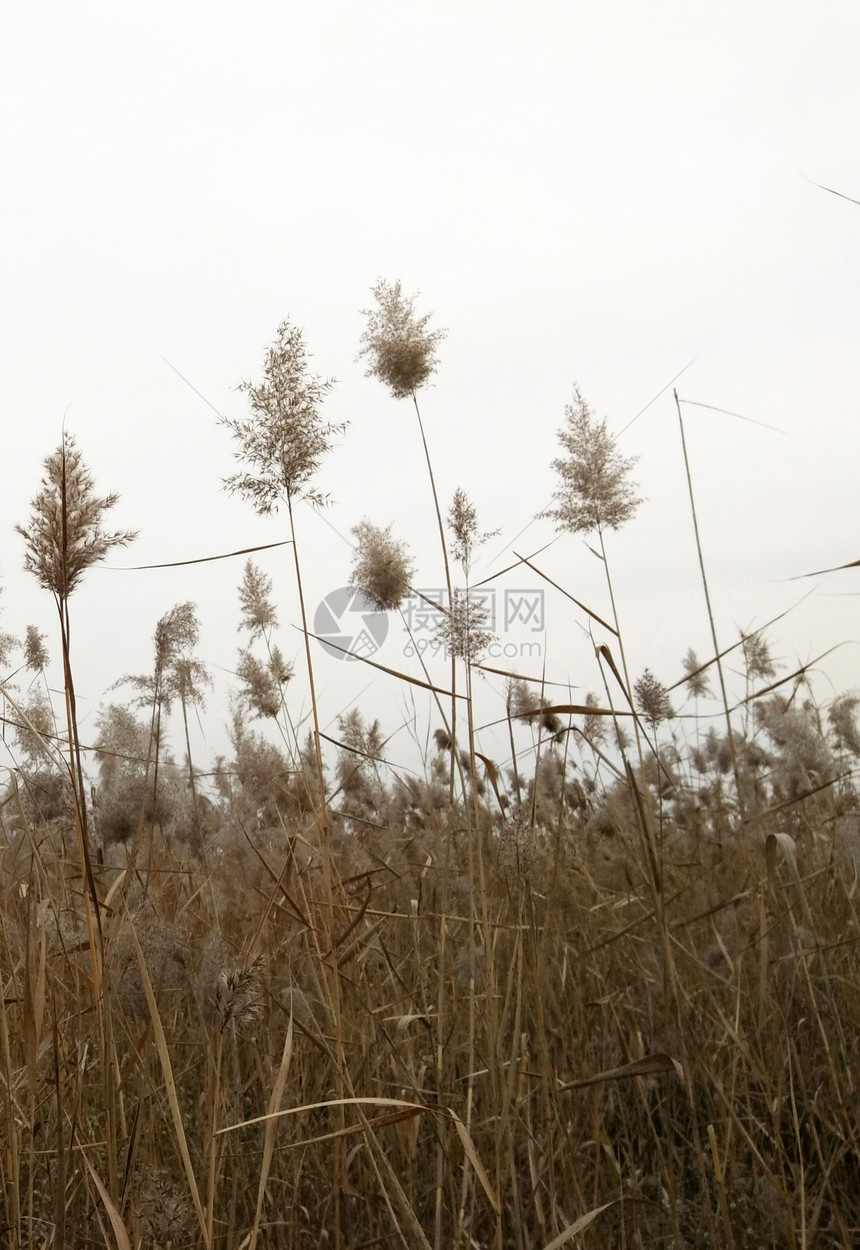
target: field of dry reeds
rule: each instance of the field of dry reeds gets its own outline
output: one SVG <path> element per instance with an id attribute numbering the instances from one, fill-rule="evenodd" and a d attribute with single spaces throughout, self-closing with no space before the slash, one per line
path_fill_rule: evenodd
<path id="1" fill-rule="evenodd" d="M 191 757 L 187 717 L 206 689 L 194 604 L 180 604 L 159 621 L 152 674 L 128 679 L 129 702 L 106 708 L 89 755 L 78 733 L 70 631 L 76 586 L 89 567 L 134 536 L 104 528 L 115 496 L 101 496 L 72 438 L 51 454 L 23 536 L 28 567 L 57 605 L 65 691 L 62 724 L 37 684 L 9 679 L 2 688 L 15 761 L 0 799 L 0 1244 L 15 1250 L 143 1247 L 542 1250 L 562 1248 L 853 1247 L 860 1243 L 860 1002 L 857 958 L 860 815 L 855 782 L 860 743 L 854 694 L 817 706 L 803 670 L 779 673 L 761 631 L 684 658 L 685 680 L 668 691 L 650 674 L 628 674 L 606 539 L 637 511 L 633 469 L 578 391 L 566 411 L 549 516 L 561 531 L 587 535 L 606 570 L 608 620 L 578 604 L 594 633 L 594 693 L 579 705 L 557 697 L 536 677 L 507 673 L 506 758 L 489 758 L 474 723 L 472 685 L 490 638 L 469 586 L 474 553 L 486 538 L 464 491 L 442 512 L 418 401 L 442 338 L 395 284 L 378 283 L 362 347 L 371 372 L 414 409 L 430 481 L 448 593 L 445 676 L 402 676 L 431 690 L 438 727 L 422 773 L 397 774 L 386 762 L 384 732 L 358 709 L 344 709 L 336 741 L 290 719 L 291 665 L 279 651 L 269 579 L 249 561 L 238 597 L 244 636 L 232 730 L 234 753 L 205 778 Z M 316 494 L 315 476 L 338 431 L 319 416 L 328 383 L 309 375 L 301 334 L 285 322 L 248 397 L 250 417 L 232 425 L 240 471 L 227 482 L 259 511 L 287 513 L 313 708 L 313 658 L 293 505 Z M 405 546 L 368 522 L 358 527 L 353 583 L 378 610 L 398 611 L 413 572 Z M 37 676 L 48 662 L 43 638 L 31 628 L 22 644 L 3 634 L 4 662 L 20 644 L 23 670 Z M 163 749 L 165 717 L 183 724 L 187 757 L 179 765 Z M 711 692 L 722 714 L 700 722 L 698 701 Z"/>

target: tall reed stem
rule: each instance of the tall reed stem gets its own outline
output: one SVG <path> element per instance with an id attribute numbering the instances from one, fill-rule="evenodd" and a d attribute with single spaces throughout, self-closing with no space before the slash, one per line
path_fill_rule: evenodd
<path id="1" fill-rule="evenodd" d="M 329 831 L 328 815 L 321 745 L 321 740 L 312 657 L 300 563 L 296 538 L 292 498 L 288 493 L 287 501 L 295 569 L 301 616 L 314 728 L 315 753 L 318 776 L 322 833 L 327 838 Z"/>
<path id="2" fill-rule="evenodd" d="M 746 821 L 743 792 L 740 780 L 736 748 L 729 707 L 727 691 L 705 567 L 699 530 L 681 406 L 677 390 L 673 390 L 679 422 L 682 448 L 698 559 L 710 628 L 722 699 L 739 809 L 741 825 Z"/>
<path id="3" fill-rule="evenodd" d="M 453 609 L 453 593 L 449 559 L 443 521 L 430 454 L 416 393 L 413 389 L 411 394 L 417 417 L 432 493 L 439 534 L 444 569 L 449 612 Z M 451 663 L 451 687 L 452 695 L 451 718 L 451 767 L 449 785 L 449 793 L 453 802 L 454 785 L 456 773 L 456 738 L 457 720 L 456 697 L 456 661 L 452 654 Z"/>

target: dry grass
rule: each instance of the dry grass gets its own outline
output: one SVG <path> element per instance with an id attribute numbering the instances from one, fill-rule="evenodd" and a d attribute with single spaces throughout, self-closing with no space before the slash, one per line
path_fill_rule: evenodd
<path id="1" fill-rule="evenodd" d="M 313 820 L 292 831 L 257 830 L 201 860 L 180 862 L 157 836 L 123 901 L 126 869 L 118 861 L 95 868 L 104 922 L 104 991 L 96 1010 L 78 867 L 64 852 L 62 817 L 41 827 L 7 817 L 0 958 L 5 993 L 0 1028 L 5 1235 L 8 1245 L 308 1246 L 312 1244 L 523 1247 L 575 1244 L 599 1246 L 853 1246 L 858 1236 L 856 881 L 834 853 L 832 815 L 819 797 L 790 808 L 793 829 L 742 840 L 728 825 L 685 830 L 665 819 L 660 832 L 664 887 L 657 903 L 634 825 L 594 839 L 583 811 L 532 831 L 527 861 L 511 854 L 512 837 L 469 830 L 464 809 L 449 810 L 447 828 L 343 827 L 327 846 L 315 845 Z M 609 867 L 601 852 L 606 840 L 623 843 Z M 605 1209 L 574 1236 L 572 1227 L 596 1207 Z"/>
<path id="2" fill-rule="evenodd" d="M 804 696 L 803 673 L 762 686 L 763 650 L 743 645 L 747 687 L 726 731 L 677 740 L 667 691 L 650 674 L 631 691 L 613 597 L 611 632 L 625 677 L 604 645 L 596 650 L 605 692 L 580 704 L 551 704 L 543 691 L 512 685 L 507 702 L 511 757 L 497 766 L 478 747 L 471 705 L 472 656 L 464 654 L 468 751 L 449 722 L 422 777 L 392 775 L 383 762 L 384 736 L 355 710 L 341 717 L 337 767 L 321 771 L 318 733 L 303 745 L 289 719 L 269 585 L 248 566 L 241 602 L 248 631 L 264 641 L 280 689 L 265 714 L 281 729 L 289 758 L 251 727 L 253 685 L 235 717 L 235 760 L 218 767 L 219 794 L 198 794 L 191 769 L 173 766 L 126 712 L 105 715 L 101 723 L 102 793 L 94 811 L 82 813 L 79 756 L 66 766 L 37 716 L 13 701 L 28 752 L 0 804 L 0 1240 L 13 1250 L 115 1247 L 306 1250 L 403 1246 L 415 1250 L 556 1250 L 561 1247 L 850 1249 L 860 1243 L 858 904 L 860 817 L 852 777 L 860 751 L 851 699 L 836 700 L 828 723 Z M 612 701 L 636 728 L 637 767 L 628 761 Z M 686 679 L 698 697 L 706 668 L 689 652 Z"/>

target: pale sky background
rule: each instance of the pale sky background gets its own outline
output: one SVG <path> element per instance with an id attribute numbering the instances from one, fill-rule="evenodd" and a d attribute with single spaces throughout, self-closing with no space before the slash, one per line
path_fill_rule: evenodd
<path id="1" fill-rule="evenodd" d="M 671 385 L 628 430 L 629 423 L 677 373 L 679 395 L 778 427 L 779 433 L 698 407 L 684 408 L 702 538 L 722 644 L 809 597 L 769 633 L 775 655 L 790 667 L 837 647 L 818 667 L 818 698 L 858 686 L 858 571 L 793 582 L 793 576 L 858 558 L 860 207 L 814 187 L 814 181 L 860 200 L 860 10 L 854 0 L 637 1 L 333 0 L 249 3 L 30 0 L 0 15 L 2 218 L 0 628 L 20 635 L 31 622 L 49 634 L 52 686 L 62 686 L 53 603 L 22 570 L 23 545 L 12 526 L 26 520 L 45 456 L 59 444 L 64 414 L 102 490 L 121 493 L 113 521 L 141 534 L 110 566 L 186 560 L 285 538 L 285 520 L 258 518 L 220 485 L 234 467 L 231 438 L 212 410 L 242 417 L 241 378 L 259 379 L 265 350 L 283 318 L 302 326 L 318 372 L 339 379 L 323 415 L 351 425 L 317 477 L 334 502 L 322 517 L 304 508 L 298 521 L 310 604 L 348 580 L 350 527 L 366 517 L 411 544 L 423 588 L 441 584 L 438 538 L 414 412 L 369 378 L 355 359 L 373 281 L 399 278 L 448 334 L 422 408 L 443 502 L 462 485 L 497 538 L 485 548 L 484 576 L 551 541 L 552 525 L 533 518 L 551 499 L 556 438 L 574 382 L 619 438 L 647 502 L 609 545 L 631 668 L 676 682 L 687 647 L 710 654 Z M 150 671 L 155 621 L 177 603 L 195 601 L 216 686 L 194 742 L 199 764 L 227 750 L 228 693 L 236 660 L 240 559 L 156 572 L 91 571 L 73 599 L 74 656 L 85 739 L 121 675 Z M 334 661 L 316 651 L 323 728 L 355 702 L 393 733 L 405 715 L 404 687 L 360 665 Z M 546 677 L 586 690 L 599 688 L 592 650 L 574 608 L 555 596 L 546 601 Z M 564 536 L 538 558 L 547 573 L 601 614 L 609 610 L 599 565 L 578 537 Z M 288 547 L 257 557 L 275 581 L 283 651 L 297 661 L 290 699 L 297 716 L 308 708 Z M 378 661 L 411 670 L 394 622 Z M 502 715 L 501 681 L 481 689 L 479 721 Z M 392 760 L 415 761 L 415 743 L 401 730 L 388 750 Z M 438 723 L 417 698 L 422 734 Z M 536 578 L 516 574 L 499 585 L 532 587 Z M 518 665 L 539 676 L 542 660 Z"/>

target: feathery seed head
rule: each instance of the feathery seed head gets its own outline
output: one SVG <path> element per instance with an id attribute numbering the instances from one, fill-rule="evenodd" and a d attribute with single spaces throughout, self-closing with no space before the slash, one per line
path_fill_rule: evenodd
<path id="1" fill-rule="evenodd" d="M 682 662 L 685 671 L 687 675 L 685 684 L 690 694 L 696 698 L 708 695 L 710 691 L 709 681 L 705 670 L 708 665 L 702 665 L 693 649 L 689 648 L 687 653 Z"/>
<path id="2" fill-rule="evenodd" d="M 182 1187 L 165 1167 L 145 1165 L 134 1204 L 146 1241 L 150 1244 L 161 1247 L 176 1247 L 187 1244 L 192 1237 L 196 1222 L 193 1209 Z"/>
<path id="3" fill-rule="evenodd" d="M 534 824 L 530 805 L 526 804 L 520 807 L 511 819 L 505 821 L 501 833 L 499 856 L 499 866 L 512 871 L 519 878 L 527 878 L 535 859 L 535 837 Z"/>
<path id="4" fill-rule="evenodd" d="M 479 531 L 476 509 L 463 489 L 456 488 L 448 514 L 448 523 L 454 536 L 453 555 L 468 576 L 473 554 L 476 549 L 498 534 L 499 530 L 484 532 Z"/>
<path id="5" fill-rule="evenodd" d="M 578 388 L 574 388 L 574 399 L 565 409 L 566 426 L 557 434 L 567 456 L 555 460 L 552 465 L 561 481 L 553 495 L 555 504 L 540 514 L 555 521 L 558 530 L 584 534 L 619 528 L 633 516 L 642 501 L 629 477 L 637 458 L 624 458 L 619 453 L 605 421 L 596 418 Z"/>
<path id="6" fill-rule="evenodd" d="M 20 645 L 18 640 L 15 636 L 0 630 L 0 669 L 5 669 L 10 663 L 12 652 Z"/>
<path id="7" fill-rule="evenodd" d="M 605 718 L 596 714 L 586 713 L 583 722 L 583 735 L 589 742 L 598 744 L 606 742 L 606 731 Z M 598 709 L 600 704 L 595 692 L 588 692 L 584 701 L 586 707 Z"/>
<path id="8" fill-rule="evenodd" d="M 414 310 L 415 297 L 403 295 L 400 280 L 392 283 L 380 278 L 371 290 L 377 307 L 361 310 L 368 322 L 361 339 L 359 358 L 367 356 L 369 364 L 365 375 L 375 377 L 388 386 L 395 398 L 407 397 L 421 387 L 437 368 L 436 348 L 447 332 L 443 330 L 429 331 L 430 314 L 418 317 Z"/>
<path id="9" fill-rule="evenodd" d="M 185 705 L 192 703 L 200 707 L 205 706 L 203 692 L 212 682 L 205 665 L 191 654 L 199 639 L 199 626 L 194 602 L 187 602 L 177 605 L 158 619 L 154 633 L 154 668 L 152 673 L 140 675 L 127 674 L 113 685 L 130 684 L 138 691 L 135 701 L 138 706 L 154 706 L 169 715 L 176 697 Z"/>
<path id="10" fill-rule="evenodd" d="M 860 735 L 856 720 L 856 711 L 860 701 L 859 695 L 849 692 L 835 698 L 828 711 L 828 718 L 837 749 L 860 757 Z"/>
<path id="11" fill-rule="evenodd" d="M 199 641 L 199 625 L 196 615 L 196 605 L 190 601 L 177 605 L 165 614 L 157 623 L 154 636 L 155 650 L 155 672 L 159 676 L 176 661 L 179 656 L 193 649 Z"/>
<path id="12" fill-rule="evenodd" d="M 0 632 L 0 668 L 4 668 L 9 664 L 12 653 L 18 644 L 18 639 L 14 636 L 5 632 Z"/>
<path id="13" fill-rule="evenodd" d="M 27 761 L 29 768 L 34 772 L 44 764 L 45 744 L 57 734 L 52 705 L 47 695 L 37 685 L 30 691 L 28 700 L 24 709 L 25 717 L 18 722 L 15 727 L 16 738 L 19 749 Z"/>
<path id="14" fill-rule="evenodd" d="M 654 676 L 647 667 L 634 686 L 634 696 L 636 707 L 646 722 L 655 730 L 664 721 L 674 715 L 666 689 Z"/>
<path id="15" fill-rule="evenodd" d="M 73 437 L 64 433 L 62 444 L 45 460 L 42 488 L 31 504 L 31 517 L 28 527 L 16 526 L 16 531 L 26 540 L 25 568 L 36 576 L 41 586 L 52 592 L 59 601 L 65 601 L 74 590 L 89 567 L 102 561 L 114 547 L 129 545 L 137 535 L 131 531 L 108 531 L 103 528 L 103 515 L 117 503 L 118 495 L 97 496 L 94 491 L 94 480 Z"/>
<path id="16" fill-rule="evenodd" d="M 246 968 L 221 969 L 215 996 L 215 1011 L 219 1032 L 223 1032 L 232 1020 L 240 1027 L 248 1025 L 262 1014 L 264 1004 L 262 983 L 266 965 L 265 957 L 258 957 Z"/>
<path id="17" fill-rule="evenodd" d="M 171 676 L 176 695 L 182 704 L 193 704 L 202 710 L 205 706 L 204 689 L 213 687 L 212 679 L 204 663 L 187 655 L 175 661 Z"/>
<path id="18" fill-rule="evenodd" d="M 777 674 L 777 665 L 772 656 L 769 644 L 764 636 L 759 633 L 742 635 L 742 650 L 747 676 L 752 679 L 769 680 Z"/>
<path id="19" fill-rule="evenodd" d="M 308 356 L 301 331 L 286 321 L 279 326 L 276 340 L 268 350 L 264 365 L 264 380 L 258 384 L 242 382 L 238 389 L 248 395 L 252 415 L 246 419 L 223 419 L 240 445 L 235 457 L 246 465 L 248 469 L 225 479 L 226 489 L 244 496 L 259 514 L 266 515 L 276 511 L 280 502 L 304 498 L 317 505 L 325 504 L 325 496 L 311 487 L 311 480 L 325 455 L 332 449 L 334 436 L 343 432 L 347 424 L 324 423 L 319 412 L 320 405 L 333 386 L 333 381 L 308 372 Z"/>
<path id="20" fill-rule="evenodd" d="M 261 717 L 277 718 L 282 708 L 282 687 L 293 675 L 292 666 L 285 661 L 278 648 L 274 646 L 268 666 L 247 650 L 240 650 L 237 674 L 242 684 L 241 695 L 254 715 Z"/>
<path id="21" fill-rule="evenodd" d="M 353 527 L 352 532 L 356 538 L 353 567 L 350 576 L 350 586 L 364 595 L 377 610 L 386 611 L 399 608 L 408 588 L 414 572 L 414 565 L 404 543 L 395 540 L 391 535 L 391 525 L 384 529 L 375 526 L 366 520 Z"/>
<path id="22" fill-rule="evenodd" d="M 519 678 L 509 683 L 507 691 L 507 708 L 510 716 L 533 723 L 539 718 L 541 730 L 550 736 L 553 743 L 563 741 L 566 731 L 560 718 L 554 713 L 547 710 L 550 706 L 545 699 L 534 694 L 526 682 Z"/>
<path id="23" fill-rule="evenodd" d="M 239 629 L 248 629 L 251 640 L 265 635 L 278 626 L 277 610 L 271 600 L 272 579 L 267 575 L 249 559 L 245 565 L 242 584 L 238 587 L 242 614 Z"/>
<path id="24" fill-rule="evenodd" d="M 352 749 L 374 759 L 380 759 L 384 744 L 379 720 L 375 720 L 367 726 L 359 708 L 353 708 L 349 712 L 338 715 L 337 720 L 339 735 L 343 743 Z"/>
<path id="25" fill-rule="evenodd" d="M 27 626 L 24 645 L 25 661 L 26 667 L 33 672 L 43 671 L 49 663 L 49 657 L 44 642 L 46 635 L 42 634 L 34 625 Z"/>
<path id="26" fill-rule="evenodd" d="M 478 663 L 493 639 L 493 634 L 485 628 L 489 618 L 486 605 L 472 594 L 456 588 L 448 613 L 438 631 L 438 636 L 451 657 L 463 660 L 466 664 Z"/>

